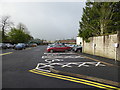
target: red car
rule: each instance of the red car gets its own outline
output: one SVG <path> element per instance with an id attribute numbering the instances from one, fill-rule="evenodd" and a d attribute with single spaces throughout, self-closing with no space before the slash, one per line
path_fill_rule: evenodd
<path id="1" fill-rule="evenodd" d="M 49 52 L 53 53 L 55 51 L 67 51 L 71 50 L 71 47 L 66 46 L 62 45 L 57 45 L 53 46 L 48 46 L 47 48 L 47 52 Z"/>

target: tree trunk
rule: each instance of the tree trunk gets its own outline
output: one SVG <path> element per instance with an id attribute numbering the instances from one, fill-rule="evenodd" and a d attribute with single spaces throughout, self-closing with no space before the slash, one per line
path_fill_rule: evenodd
<path id="1" fill-rule="evenodd" d="M 2 28 L 2 42 L 6 41 L 5 40 L 5 34 L 4 25 Z"/>
<path id="2" fill-rule="evenodd" d="M 103 35 L 104 29 L 104 25 L 102 21 L 100 22 L 101 24 L 100 25 L 101 35 Z"/>

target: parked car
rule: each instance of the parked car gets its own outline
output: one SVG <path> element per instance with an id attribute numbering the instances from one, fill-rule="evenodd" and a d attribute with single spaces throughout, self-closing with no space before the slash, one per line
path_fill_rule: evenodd
<path id="1" fill-rule="evenodd" d="M 0 48 L 2 48 L 2 43 L 0 43 Z"/>
<path id="2" fill-rule="evenodd" d="M 37 44 L 35 43 L 31 43 L 30 46 L 33 47 L 37 47 Z"/>
<path id="3" fill-rule="evenodd" d="M 2 49 L 2 43 L 0 43 L 0 49 Z"/>
<path id="4" fill-rule="evenodd" d="M 26 43 L 25 46 L 26 47 L 30 47 L 30 44 Z"/>
<path id="5" fill-rule="evenodd" d="M 6 45 L 8 49 L 13 48 L 14 48 L 14 45 L 10 44 L 11 43 L 6 43 Z"/>
<path id="6" fill-rule="evenodd" d="M 71 47 L 70 47 L 63 45 L 52 45 L 47 47 L 47 52 L 51 52 L 52 53 L 56 51 L 67 51 L 71 50 Z"/>
<path id="7" fill-rule="evenodd" d="M 0 49 L 7 49 L 7 45 L 4 43 L 0 43 Z"/>
<path id="8" fill-rule="evenodd" d="M 26 48 L 24 43 L 19 43 L 13 48 L 16 50 L 21 50 Z"/>
<path id="9" fill-rule="evenodd" d="M 71 49 L 75 52 L 82 52 L 82 46 L 76 45 L 78 46 L 76 46 Z"/>

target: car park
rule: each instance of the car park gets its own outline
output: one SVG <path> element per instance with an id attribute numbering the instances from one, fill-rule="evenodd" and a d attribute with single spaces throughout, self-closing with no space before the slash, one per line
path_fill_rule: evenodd
<path id="1" fill-rule="evenodd" d="M 14 49 L 17 50 L 21 50 L 26 48 L 24 43 L 18 43 L 15 47 Z"/>
<path id="2" fill-rule="evenodd" d="M 63 45 L 51 45 L 53 46 L 48 46 L 47 48 L 47 52 L 51 52 L 52 53 L 56 51 L 67 51 L 71 50 L 71 47 L 70 47 Z"/>

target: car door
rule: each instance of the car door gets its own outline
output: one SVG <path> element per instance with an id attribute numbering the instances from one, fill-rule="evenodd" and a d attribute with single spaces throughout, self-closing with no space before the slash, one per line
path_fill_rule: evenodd
<path id="1" fill-rule="evenodd" d="M 68 48 L 63 45 L 62 44 L 60 50 L 63 51 L 68 50 L 66 49 Z"/>
<path id="2" fill-rule="evenodd" d="M 61 46 L 59 45 L 54 48 L 56 52 L 57 51 L 62 51 Z"/>

